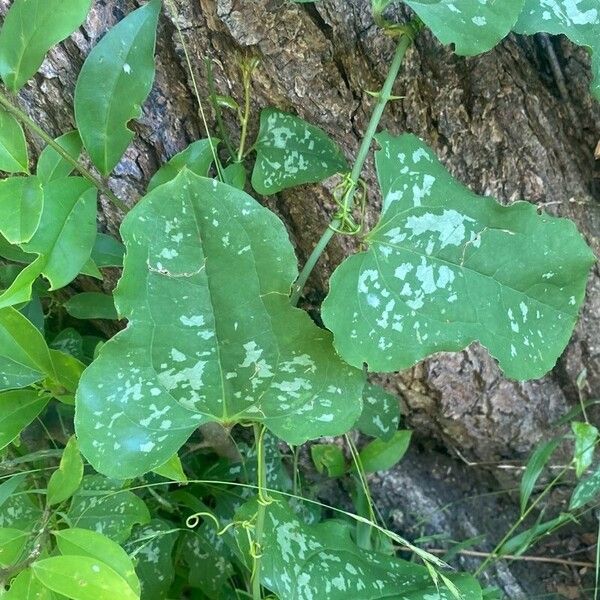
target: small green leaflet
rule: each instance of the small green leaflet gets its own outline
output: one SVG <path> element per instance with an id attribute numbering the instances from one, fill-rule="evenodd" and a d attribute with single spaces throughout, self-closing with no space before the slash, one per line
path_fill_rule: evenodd
<path id="1" fill-rule="evenodd" d="M 68 556 L 57 556 L 37 561 L 31 567 L 36 578 L 44 585 L 51 590 L 73 600 L 139 600 L 139 595 L 135 593 L 124 579 L 110 567 L 99 559 L 81 556 L 66 555 Z"/>
<path id="2" fill-rule="evenodd" d="M 568 342 L 583 300 L 589 270 L 596 259 L 571 221 L 538 214 L 535 206 L 521 201 L 504 207 L 492 199 L 479 197 L 453 179 L 425 144 L 411 134 L 397 137 L 384 133 L 377 138 L 382 147 L 375 156 L 383 200 L 382 219 L 366 238 L 369 249 L 346 259 L 331 277 L 330 293 L 322 305 L 323 322 L 335 334 L 335 345 L 342 357 L 357 368 L 367 362 L 371 370 L 389 372 L 404 369 L 437 351 L 458 351 L 478 339 L 498 360 L 507 377 L 521 379 L 540 377 L 552 368 Z"/>
<path id="3" fill-rule="evenodd" d="M 60 504 L 71 497 L 77 490 L 82 480 L 84 469 L 84 465 L 77 444 L 76 436 L 72 436 L 69 440 L 63 452 L 58 470 L 53 473 L 48 483 L 47 494 L 47 501 L 48 505 Z"/>
<path id="4" fill-rule="evenodd" d="M 361 463 L 363 468 L 366 473 L 372 473 L 378 471 L 384 471 L 393 468 L 402 458 L 408 449 L 412 433 L 413 432 L 406 430 L 395 431 L 393 436 L 388 440 L 376 439 L 371 442 L 361 450 L 359 454 Z"/>
<path id="5" fill-rule="evenodd" d="M 75 318 L 80 319 L 105 319 L 116 320 L 118 317 L 114 304 L 114 300 L 111 295 L 94 292 L 84 292 L 71 297 L 64 305 L 66 311 Z"/>
<path id="6" fill-rule="evenodd" d="M 213 148 L 215 153 L 220 141 L 216 138 L 198 140 L 189 145 L 186 149 L 172 157 L 167 163 L 162 166 L 152 178 L 149 183 L 147 191 L 148 193 L 158 186 L 168 182 L 175 178 L 184 168 L 187 168 L 196 174 L 202 176 L 207 176 L 211 165 L 214 161 Z"/>
<path id="7" fill-rule="evenodd" d="M 543 443 L 537 447 L 529 459 L 523 474 L 520 486 L 520 505 L 521 515 L 525 512 L 527 505 L 538 479 L 551 456 L 562 440 L 562 438 L 556 438 Z"/>
<path id="8" fill-rule="evenodd" d="M 596 98 L 600 100 L 600 0 L 525 0 L 524 8 L 514 28 L 515 32 L 525 34 L 534 34 L 538 32 L 546 32 L 552 34 L 563 34 L 576 44 L 588 47 L 592 50 L 592 69 L 594 77 L 591 89 Z"/>
<path id="9" fill-rule="evenodd" d="M 30 241 L 39 226 L 43 207 L 43 192 L 41 182 L 37 177 L 13 177 L 0 181 L 0 232 L 12 245 Z"/>
<path id="10" fill-rule="evenodd" d="M 398 428 L 400 417 L 400 408 L 398 398 L 389 393 L 379 386 L 367 383 L 363 391 L 363 410 L 356 426 L 364 434 L 384 440 L 390 440 Z"/>
<path id="11" fill-rule="evenodd" d="M 280 598 L 287 600 L 310 600 L 316 597 L 331 600 L 375 600 L 387 598 L 401 598 L 405 600 L 455 600 L 450 591 L 442 585 L 437 589 L 425 567 L 390 556 L 359 549 L 351 538 L 351 526 L 343 522 L 332 520 L 316 525 L 307 525 L 301 522 L 293 511 L 282 501 L 276 501 L 267 506 L 265 522 L 260 575 L 262 584 Z M 462 594 L 462 600 L 482 600 L 482 591 L 475 579 L 467 575 L 453 574 L 448 577 Z M 242 507 L 235 520 L 250 519 L 256 512 L 258 503 L 254 500 Z M 239 545 L 247 551 L 248 541 L 244 530 L 241 526 L 236 531 Z"/>
<path id="12" fill-rule="evenodd" d="M 10 306 L 30 299 L 33 282 L 41 274 L 47 278 L 51 285 L 50 290 L 56 290 L 70 283 L 79 273 L 89 259 L 96 236 L 96 202 L 97 190 L 83 178 L 75 177 L 67 177 L 54 180 L 44 186 L 44 204 L 39 225 L 32 239 L 19 247 L 25 252 L 39 255 L 36 259 L 24 269 L 10 287 L 0 297 L 0 306 Z"/>
<path id="13" fill-rule="evenodd" d="M 0 171 L 4 171 L 10 173 L 28 173 L 28 153 L 27 146 L 23 130 L 21 126 L 14 117 L 1 108 L 0 111 Z"/>
<path id="14" fill-rule="evenodd" d="M 574 510 L 582 507 L 592 501 L 595 500 L 600 493 L 600 468 L 598 468 L 592 475 L 580 481 L 573 492 L 569 506 L 569 510 Z"/>
<path id="15" fill-rule="evenodd" d="M 340 477 L 346 473 L 346 460 L 340 447 L 334 444 L 315 444 L 310 447 L 311 457 L 317 471 L 322 474 L 326 471 L 329 477 Z"/>
<path id="16" fill-rule="evenodd" d="M 288 188 L 302 184 L 319 182 L 336 173 L 344 173 L 349 170 L 347 162 L 342 152 L 324 131 L 293 115 L 269 108 L 261 111 L 260 128 L 255 146 L 257 155 L 251 182 L 257 193 L 264 195 L 271 195 Z"/>
<path id="17" fill-rule="evenodd" d="M 15 0 L 5 18 L 0 34 L 0 75 L 6 85 L 11 91 L 16 92 L 36 73 L 49 49 L 72 34 L 84 22 L 93 0 L 22 0 Z"/>
<path id="18" fill-rule="evenodd" d="M 588 423 L 574 421 L 570 424 L 575 437 L 575 448 L 574 459 L 576 470 L 576 477 L 579 478 L 592 463 L 596 444 L 598 437 L 598 429 L 594 426 Z"/>
<path id="19" fill-rule="evenodd" d="M 161 7 L 161 0 L 153 0 L 131 13 L 108 32 L 89 54 L 80 72 L 75 93 L 75 115 L 81 138 L 93 162 L 103 175 L 108 175 L 116 165 L 134 136 L 128 125 L 129 121 L 141 117 L 141 106 L 149 95 L 154 79 L 155 72 L 154 53 L 157 25 Z"/>
<path id="20" fill-rule="evenodd" d="M 270 430 L 290 444 L 299 444 L 309 439 L 346 432 L 354 423 L 360 413 L 363 374 L 341 362 L 333 349 L 329 333 L 317 327 L 306 313 L 289 305 L 289 292 L 297 274 L 296 259 L 284 225 L 276 216 L 242 191 L 184 170 L 175 180 L 159 187 L 141 200 L 125 219 L 121 231 L 127 250 L 123 275 L 114 296 L 119 313 L 129 319 L 128 327 L 103 346 L 97 359 L 83 374 L 77 396 L 76 430 L 83 454 L 98 471 L 119 478 L 136 476 L 160 466 L 174 454 L 200 424 L 212 421 L 230 424 L 244 420 L 264 423 Z"/>
<path id="21" fill-rule="evenodd" d="M 43 183 L 69 176 L 73 170 L 73 166 L 71 162 L 67 160 L 53 148 L 48 145 L 41 153 L 37 163 L 36 170 L 37 175 Z M 82 141 L 77 131 L 71 131 L 59 137 L 55 141 L 72 159 L 77 160 L 82 150 Z"/>

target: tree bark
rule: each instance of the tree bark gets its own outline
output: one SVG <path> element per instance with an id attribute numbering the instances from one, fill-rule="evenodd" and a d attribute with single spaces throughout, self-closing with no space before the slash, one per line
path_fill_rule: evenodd
<path id="1" fill-rule="evenodd" d="M 430 144 L 454 176 L 478 193 L 493 195 L 505 203 L 526 198 L 548 212 L 573 219 L 597 253 L 600 228 L 600 169 L 595 166 L 594 151 L 600 136 L 600 105 L 589 96 L 589 55 L 563 39 L 509 36 L 494 51 L 469 59 L 458 57 L 424 31 L 409 52 L 395 92 L 404 99 L 391 103 L 380 126 L 396 133 L 411 131 Z M 256 132 L 260 108 L 271 105 L 295 113 L 328 131 L 351 159 L 355 155 L 375 100 L 368 92 L 380 88 L 395 45 L 372 22 L 369 0 L 323 0 L 315 4 L 295 4 L 287 0 L 166 0 L 159 29 L 156 82 L 141 119 L 132 125 L 138 135 L 110 180 L 112 189 L 131 206 L 136 202 L 158 166 L 195 139 L 206 136 L 174 23 L 181 27 L 211 131 L 215 131 L 209 108 L 204 59 L 212 60 L 218 93 L 242 98 L 240 62 L 249 55 L 261 59 L 253 84 L 251 138 Z M 552 423 L 582 397 L 593 397 L 600 387 L 600 276 L 595 266 L 588 288 L 587 300 L 572 341 L 554 370 L 540 381 L 522 383 L 506 380 L 486 351 L 475 343 L 462 353 L 438 355 L 405 372 L 378 379 L 400 395 L 407 422 L 422 440 L 448 453 L 481 462 L 521 458 L 551 430 Z M 51 52 L 37 77 L 20 93 L 20 103 L 47 131 L 56 136 L 74 127 L 72 100 L 77 74 L 86 54 L 108 28 L 140 4 L 132 0 L 97 0 L 83 29 Z M 288 228 L 301 264 L 305 261 L 333 213 L 330 182 L 285 192 L 263 202 L 281 216 Z M 315 316 L 326 293 L 329 274 L 355 244 L 351 238 L 335 238 L 310 280 L 302 302 Z M 369 185 L 368 225 L 375 223 L 380 202 L 371 160 L 363 176 Z M 121 216 L 102 198 L 101 227 L 117 235 Z M 227 129 L 235 140 L 240 133 L 232 114 L 225 114 Z M 390 505 L 389 483 L 381 483 L 377 493 Z M 454 463 L 464 477 L 489 477 Z M 431 460 L 416 452 L 410 465 Z M 408 8 L 396 9 L 399 21 L 410 15 Z M 584 371 L 588 374 L 580 391 L 576 379 Z M 31 147 L 41 150 L 41 141 L 30 136 Z M 0 0 L 0 12 L 4 15 L 10 1 Z M 419 486 L 416 474 L 410 485 Z M 440 454 L 440 465 L 449 460 Z"/>

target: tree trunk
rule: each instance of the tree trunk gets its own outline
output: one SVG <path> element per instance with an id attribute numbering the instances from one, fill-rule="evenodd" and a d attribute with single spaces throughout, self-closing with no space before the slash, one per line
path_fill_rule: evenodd
<path id="1" fill-rule="evenodd" d="M 328 131 L 351 159 L 355 155 L 375 101 L 368 91 L 380 89 L 394 45 L 372 22 L 369 0 L 323 0 L 315 4 L 296 4 L 286 0 L 166 0 L 159 30 L 156 83 L 141 118 L 134 126 L 137 136 L 109 183 L 116 193 L 132 206 L 159 165 L 197 138 L 206 136 L 174 22 L 182 31 L 211 131 L 216 131 L 208 107 L 205 58 L 213 62 L 218 93 L 242 98 L 240 61 L 251 55 L 261 60 L 252 91 L 253 124 L 249 136 L 255 134 L 260 108 L 270 105 L 293 112 Z M 424 31 L 410 51 L 394 92 L 404 99 L 390 104 L 381 126 L 395 133 L 411 131 L 430 144 L 453 174 L 477 193 L 493 195 L 505 203 L 526 198 L 551 214 L 573 218 L 593 248 L 598 251 L 600 184 L 593 154 L 600 135 L 600 105 L 589 96 L 589 56 L 563 39 L 509 37 L 494 50 L 476 58 L 459 58 Z M 597 267 L 589 283 L 587 301 L 572 341 L 554 371 L 539 381 L 520 383 L 506 380 L 486 351 L 475 344 L 462 353 L 438 355 L 408 371 L 379 379 L 400 395 L 407 422 L 417 433 L 417 447 L 403 466 L 383 481 L 374 480 L 375 494 L 398 527 L 405 530 L 412 522 L 407 513 L 420 508 L 425 515 L 455 496 L 455 488 L 482 492 L 495 486 L 484 468 L 467 467 L 447 454 L 479 463 L 521 458 L 551 430 L 552 423 L 578 401 L 579 391 L 587 398 L 600 389 L 600 279 Z M 132 0 L 97 0 L 84 28 L 50 53 L 40 73 L 20 94 L 21 105 L 50 133 L 56 136 L 74 127 L 72 104 L 74 86 L 83 58 L 106 30 L 139 4 Z M 303 264 L 334 211 L 328 184 L 297 188 L 264 202 L 284 219 Z M 352 239 L 336 237 L 305 290 L 304 307 L 315 312 L 326 293 L 328 276 L 355 244 Z M 485 514 L 514 510 L 511 504 L 491 504 L 481 516 L 462 508 L 458 514 L 431 516 L 430 527 L 449 530 L 453 536 L 469 537 L 490 527 Z M 498 567 L 500 581 L 511 599 L 544 592 L 540 581 L 548 572 L 540 568 L 537 583 L 530 569 Z M 380 201 L 371 160 L 363 176 L 370 186 L 368 224 L 375 222 Z M 102 228 L 116 234 L 120 216 L 103 198 Z M 226 115 L 226 127 L 235 140 L 239 134 L 233 115 Z M 577 378 L 584 370 L 588 373 L 582 390 L 578 389 Z M 410 11 L 400 7 L 396 15 L 402 20 Z M 419 451 L 422 444 L 434 445 L 438 450 Z M 30 137 L 33 148 L 41 150 L 41 141 Z M 0 0 L 2 15 L 10 3 Z"/>

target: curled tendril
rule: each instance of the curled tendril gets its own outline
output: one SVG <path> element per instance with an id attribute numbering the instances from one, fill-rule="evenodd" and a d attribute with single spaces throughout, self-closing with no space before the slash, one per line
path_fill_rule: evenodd
<path id="1" fill-rule="evenodd" d="M 338 234 L 354 236 L 360 234 L 363 229 L 366 211 L 367 191 L 366 183 L 360 178 L 356 185 L 351 178 L 350 174 L 346 174 L 344 178 L 336 187 L 333 192 L 333 198 L 339 208 L 335 216 L 336 220 L 340 222 L 339 226 L 330 225 L 330 228 Z M 352 207 L 355 199 L 358 199 L 359 212 L 360 216 L 358 224 L 354 219 Z M 358 184 L 359 190 L 355 189 Z"/>

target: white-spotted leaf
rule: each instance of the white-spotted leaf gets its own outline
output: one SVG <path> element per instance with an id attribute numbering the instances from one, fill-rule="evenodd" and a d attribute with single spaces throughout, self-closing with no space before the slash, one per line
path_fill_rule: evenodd
<path id="1" fill-rule="evenodd" d="M 425 144 L 412 135 L 394 136 L 385 133 L 377 137 L 382 147 L 375 155 L 383 201 L 381 221 L 367 237 L 368 250 L 350 257 L 335 271 L 322 312 L 325 325 L 334 332 L 336 349 L 347 362 L 358 367 L 367 362 L 371 370 L 389 372 L 404 369 L 437 351 L 459 351 L 478 339 L 498 360 L 507 377 L 518 379 L 538 378 L 552 368 L 571 336 L 584 296 L 588 272 L 596 259 L 571 221 L 538 214 L 535 206 L 521 201 L 505 207 L 492 199 L 479 197 L 453 179 Z"/>
<path id="2" fill-rule="evenodd" d="M 400 417 L 400 410 L 399 401 L 397 397 L 389 393 L 379 386 L 367 383 L 363 392 L 363 410 L 356 426 L 364 434 L 384 440 L 390 440 L 398 428 Z"/>
<path id="3" fill-rule="evenodd" d="M 593 474 L 579 482 L 572 494 L 569 506 L 569 510 L 579 509 L 597 498 L 600 493 L 600 467 Z"/>
<path id="4" fill-rule="evenodd" d="M 128 327 L 102 347 L 98 359 L 86 370 L 79 385 L 76 419 L 77 434 L 83 454 L 98 471 L 120 478 L 134 476 L 156 468 L 170 458 L 200 424 L 212 421 L 231 424 L 241 421 L 261 422 L 288 443 L 299 444 L 311 438 L 342 433 L 351 427 L 361 411 L 362 373 L 344 364 L 333 350 L 330 333 L 317 327 L 306 313 L 289 305 L 290 288 L 297 275 L 296 259 L 283 222 L 244 192 L 185 170 L 171 182 L 157 188 L 137 204 L 124 221 L 121 231 L 127 250 L 123 276 L 114 295 L 118 312 L 129 320 Z"/>

